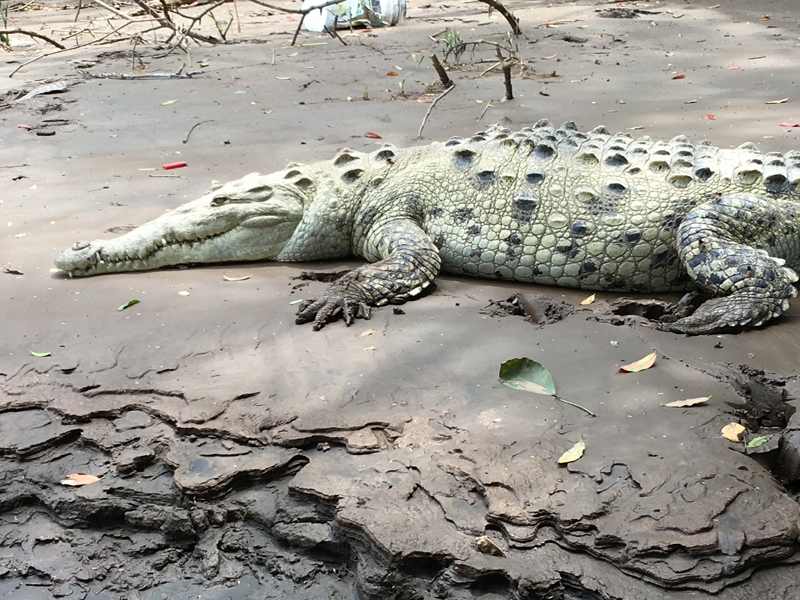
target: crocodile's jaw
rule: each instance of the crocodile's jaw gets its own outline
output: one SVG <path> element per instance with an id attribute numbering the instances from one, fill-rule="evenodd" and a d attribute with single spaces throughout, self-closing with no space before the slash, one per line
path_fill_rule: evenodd
<path id="1" fill-rule="evenodd" d="M 290 239 L 302 218 L 305 198 L 297 188 L 274 175 L 264 176 L 254 173 L 215 189 L 199 199 L 185 204 L 118 238 L 77 243 L 57 256 L 54 264 L 70 276 L 88 276 L 108 273 L 149 270 L 167 266 L 192 263 L 210 263 L 275 259 Z"/>

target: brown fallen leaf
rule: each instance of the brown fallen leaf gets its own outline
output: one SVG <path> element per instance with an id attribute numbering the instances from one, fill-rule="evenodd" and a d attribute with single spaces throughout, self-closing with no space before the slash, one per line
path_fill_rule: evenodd
<path id="1" fill-rule="evenodd" d="M 506 556 L 503 552 L 491 539 L 486 536 L 481 536 L 476 538 L 475 539 L 475 544 L 478 550 L 483 553 L 492 555 L 497 556 Z"/>
<path id="2" fill-rule="evenodd" d="M 684 104 L 693 104 L 697 103 L 697 99 L 693 100 L 684 101 Z"/>
<path id="3" fill-rule="evenodd" d="M 398 76 L 398 72 L 391 70 L 387 72 L 386 75 L 391 77 Z"/>
<path id="4" fill-rule="evenodd" d="M 237 277 L 227 276 L 225 272 L 223 272 L 223 279 L 226 281 L 244 281 L 249 279 L 251 275 L 240 276 L 242 277 Z"/>
<path id="5" fill-rule="evenodd" d="M 366 337 L 372 335 L 377 330 L 373 329 L 369 329 L 364 331 L 358 336 L 361 337 Z"/>
<path id="6" fill-rule="evenodd" d="M 82 486 L 94 483 L 100 480 L 100 477 L 80 472 L 67 474 L 66 479 L 60 481 L 61 485 L 72 486 Z"/>
<path id="7" fill-rule="evenodd" d="M 20 271 L 15 269 L 9 268 L 5 268 L 4 272 L 8 274 L 17 275 L 23 275 L 23 272 Z"/>
<path id="8" fill-rule="evenodd" d="M 761 21 L 769 21 L 771 17 L 769 16 L 771 15 L 765 15 L 760 18 Z"/>
<path id="9" fill-rule="evenodd" d="M 364 137 L 376 139 L 383 139 L 381 138 L 383 137 L 376 133 L 369 131 L 364 134 Z"/>
<path id="10" fill-rule="evenodd" d="M 545 92 L 539 91 L 539 95 L 547 97 L 551 96 L 550 95 L 550 94 Z"/>
<path id="11" fill-rule="evenodd" d="M 365 351 L 372 351 L 376 349 L 376 346 L 372 346 L 364 348 Z"/>
<path id="12" fill-rule="evenodd" d="M 738 423 L 733 422 L 721 428 L 721 435 L 730 441 L 739 442 L 741 434 L 745 431 L 745 427 Z"/>
<path id="13" fill-rule="evenodd" d="M 781 104 L 785 103 L 789 100 L 789 97 L 777 100 L 773 100 L 765 102 L 765 104 Z"/>
<path id="14" fill-rule="evenodd" d="M 702 116 L 703 119 L 710 120 L 716 120 L 716 119 L 715 115 L 711 114 L 706 114 Z"/>
<path id="15" fill-rule="evenodd" d="M 656 360 L 657 355 L 656 351 L 632 363 L 625 365 L 619 365 L 620 370 L 628 372 L 637 372 L 651 368 L 654 364 Z"/>
<path id="16" fill-rule="evenodd" d="M 568 450 L 561 455 L 557 461 L 557 464 L 561 465 L 565 465 L 576 461 L 583 456 L 586 446 L 585 442 L 581 436 L 579 441 L 576 443 Z"/>
<path id="17" fill-rule="evenodd" d="M 621 99 L 618 99 L 614 101 L 616 102 L 614 103 L 619 104 L 623 104 L 627 103 L 625 101 Z"/>
<path id="18" fill-rule="evenodd" d="M 592 304 L 595 300 L 596 294 L 594 293 L 589 296 L 581 301 L 580 302 L 581 305 L 587 305 Z"/>
<path id="19" fill-rule="evenodd" d="M 684 74 L 677 74 L 671 77 L 672 80 L 676 80 L 683 79 L 686 77 Z"/>
<path id="20" fill-rule="evenodd" d="M 674 408 L 688 407 L 704 403 L 712 397 L 710 396 L 706 397 L 700 397 L 683 400 L 675 401 L 667 403 L 663 403 L 660 405 L 667 407 L 676 407 Z"/>

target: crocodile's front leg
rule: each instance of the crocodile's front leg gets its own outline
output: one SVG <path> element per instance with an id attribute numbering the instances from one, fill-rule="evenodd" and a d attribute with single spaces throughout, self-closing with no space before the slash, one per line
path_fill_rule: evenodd
<path id="1" fill-rule="evenodd" d="M 320 298 L 303 302 L 297 314 L 296 323 L 300 324 L 312 321 L 314 330 L 319 330 L 340 311 L 347 325 L 351 325 L 356 317 L 369 319 L 372 306 L 379 306 L 392 302 L 400 302 L 418 294 L 433 281 L 442 266 L 438 250 L 424 231 L 415 223 L 407 219 L 396 219 L 373 231 L 368 239 L 376 241 L 370 245 L 374 250 L 366 258 L 377 258 L 377 262 L 365 265 L 348 273 L 329 286 Z"/>
<path id="2" fill-rule="evenodd" d="M 737 328 L 758 326 L 788 309 L 789 299 L 798 295 L 793 283 L 799 279 L 793 268 L 800 267 L 800 207 L 798 203 L 743 193 L 726 195 L 695 208 L 684 217 L 678 231 L 677 241 L 679 254 L 687 271 L 702 290 L 716 297 L 700 306 L 693 314 L 664 326 L 669 330 L 691 334 L 708 334 Z"/>

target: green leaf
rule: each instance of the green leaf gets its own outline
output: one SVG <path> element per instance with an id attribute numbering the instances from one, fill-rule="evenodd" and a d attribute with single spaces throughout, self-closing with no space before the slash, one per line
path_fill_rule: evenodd
<path id="1" fill-rule="evenodd" d="M 30 349 L 30 354 L 35 357 L 47 357 L 52 355 L 49 351 L 39 352 L 31 350 Z"/>
<path id="2" fill-rule="evenodd" d="M 173 104 L 177 102 L 179 100 L 175 99 L 173 100 L 169 100 L 161 103 L 162 106 L 165 106 Z"/>
<path id="3" fill-rule="evenodd" d="M 746 448 L 755 448 L 760 446 L 770 440 L 774 436 L 771 434 L 769 435 L 763 435 L 757 436 L 753 438 L 746 444 Z"/>
<path id="4" fill-rule="evenodd" d="M 300 303 L 303 302 L 303 299 L 298 299 L 290 301 L 289 305 L 295 305 Z"/>
<path id="5" fill-rule="evenodd" d="M 512 388 L 545 395 L 555 395 L 556 391 L 552 376 L 541 364 L 526 357 L 511 359 L 502 363 L 500 367 L 499 376 L 500 381 L 505 385 Z"/>
<path id="6" fill-rule="evenodd" d="M 137 299 L 133 299 L 119 306 L 116 310 L 118 311 L 122 311 L 140 302 L 141 301 Z"/>
<path id="7" fill-rule="evenodd" d="M 209 63 L 205 62 L 200 62 L 199 65 L 201 67 L 208 67 Z"/>

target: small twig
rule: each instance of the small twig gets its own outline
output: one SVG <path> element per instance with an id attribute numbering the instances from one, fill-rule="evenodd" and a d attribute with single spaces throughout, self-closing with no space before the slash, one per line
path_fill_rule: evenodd
<path id="1" fill-rule="evenodd" d="M 451 87 L 453 83 L 450 79 L 448 74 L 445 69 L 440 62 L 437 56 L 434 53 L 430 58 L 434 68 L 438 75 L 443 86 L 447 88 Z"/>
<path id="2" fill-rule="evenodd" d="M 43 58 L 64 52 L 73 50 L 93 44 L 98 43 L 119 32 L 123 28 L 132 23 L 132 21 L 127 21 L 118 28 L 97 40 L 93 40 L 89 42 L 75 46 L 71 48 L 66 48 L 62 50 L 58 50 L 50 53 L 46 53 L 32 59 L 20 65 L 10 73 L 8 77 L 11 78 L 20 70 L 26 66 Z"/>
<path id="3" fill-rule="evenodd" d="M 497 67 L 502 65 L 503 61 L 501 60 L 483 71 L 479 76 L 480 77 L 486 74 Z"/>
<path id="4" fill-rule="evenodd" d="M 194 129 L 203 124 L 206 123 L 214 122 L 216 120 L 205 120 L 195 124 L 191 127 L 183 141 L 183 145 L 187 143 L 191 134 L 194 130 Z"/>
<path id="5" fill-rule="evenodd" d="M 478 0 L 485 3 L 496 10 L 506 19 L 510 26 L 514 35 L 522 35 L 522 31 L 519 24 L 519 19 L 509 10 L 496 0 Z"/>
<path id="6" fill-rule="evenodd" d="M 504 83 L 506 92 L 505 101 L 513 100 L 513 96 L 511 74 L 511 63 L 507 61 L 503 65 Z"/>
<path id="7" fill-rule="evenodd" d="M 590 410 L 580 405 L 566 400 L 555 395 L 553 397 L 558 401 L 568 405 L 572 406 L 581 410 L 588 414 L 591 417 L 596 417 L 597 415 Z"/>
<path id="8" fill-rule="evenodd" d="M 0 168 L 13 168 L 26 167 L 30 165 L 27 163 L 21 163 L 23 164 L 13 165 L 0 165 Z"/>
<path id="9" fill-rule="evenodd" d="M 434 99 L 425 115 L 418 133 L 418 140 L 422 138 L 422 132 L 427 121 L 433 109 L 438 102 L 451 91 L 455 88 L 455 84 L 453 84 L 435 99 Z"/>
<path id="10" fill-rule="evenodd" d="M 130 21 L 135 20 L 131 16 L 107 4 L 101 0 L 93 0 L 96 4 L 123 18 Z"/>
<path id="11" fill-rule="evenodd" d="M 75 69 L 78 73 L 91 78 L 102 79 L 136 80 L 149 79 L 187 79 L 202 73 L 202 71 L 194 71 L 183 73 L 183 69 L 187 65 L 183 65 L 176 73 L 143 73 L 137 74 L 111 73 L 94 73 L 81 69 Z"/>
<path id="12" fill-rule="evenodd" d="M 44 35 L 37 32 L 23 30 L 20 28 L 15 29 L 0 29 L 0 35 L 17 34 L 26 35 L 32 37 L 41 39 L 53 45 L 62 50 L 68 49 L 60 43 L 47 36 Z"/>
<path id="13" fill-rule="evenodd" d="M 260 0 L 250 0 L 254 3 L 280 12 L 305 15 L 315 10 L 340 3 L 343 0 L 328 0 L 327 2 L 303 9 L 291 9 L 269 4 Z"/>
<path id="14" fill-rule="evenodd" d="M 476 121 L 477 122 L 481 121 L 484 116 L 490 107 L 493 107 L 492 102 L 493 101 L 489 100 L 481 113 L 481 114 Z"/>

